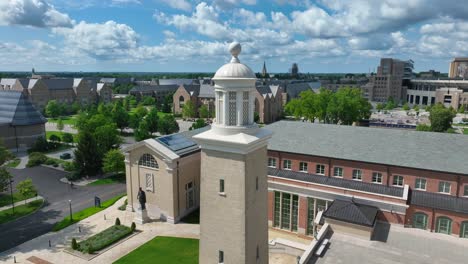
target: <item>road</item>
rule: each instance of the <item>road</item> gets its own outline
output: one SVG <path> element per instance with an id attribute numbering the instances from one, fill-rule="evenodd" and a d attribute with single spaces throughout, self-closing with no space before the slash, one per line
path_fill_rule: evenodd
<path id="1" fill-rule="evenodd" d="M 97 195 L 103 201 L 118 195 L 125 193 L 125 184 L 116 184 L 80 187 L 76 186 L 72 189 L 66 184 L 58 181 L 67 174 L 61 171 L 39 166 L 20 170 L 14 169 L 9 170 L 14 176 L 14 185 L 27 178 L 31 178 L 40 195 L 46 199 L 46 203 L 44 207 L 32 214 L 19 219 L 15 221 L 0 225 L 0 252 L 4 251 L 50 231 L 55 223 L 69 215 L 69 200 L 72 200 L 72 211 L 76 212 L 94 205 L 94 197 Z"/>

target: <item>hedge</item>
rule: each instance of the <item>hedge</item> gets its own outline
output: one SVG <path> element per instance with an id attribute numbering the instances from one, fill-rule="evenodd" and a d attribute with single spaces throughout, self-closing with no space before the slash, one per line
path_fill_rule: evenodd
<path id="1" fill-rule="evenodd" d="M 134 231 L 129 227 L 121 225 L 114 225 L 103 231 L 83 241 L 78 243 L 78 250 L 84 253 L 92 254 L 96 251 L 103 249 L 116 242 L 127 236 Z"/>

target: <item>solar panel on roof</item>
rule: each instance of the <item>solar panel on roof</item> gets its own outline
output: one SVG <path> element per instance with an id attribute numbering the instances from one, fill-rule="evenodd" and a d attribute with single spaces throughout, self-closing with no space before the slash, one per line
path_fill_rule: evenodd
<path id="1" fill-rule="evenodd" d="M 177 134 L 176 135 L 172 135 L 160 138 L 157 139 L 170 149 L 176 152 L 177 151 L 187 148 L 192 147 L 197 145 L 195 142 L 181 135 Z"/>

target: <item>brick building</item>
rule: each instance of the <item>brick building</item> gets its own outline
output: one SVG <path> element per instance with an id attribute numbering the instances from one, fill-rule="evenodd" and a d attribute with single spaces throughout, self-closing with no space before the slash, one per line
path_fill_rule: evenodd
<path id="1" fill-rule="evenodd" d="M 322 215 L 329 222 L 337 221 L 333 217 L 341 214 L 348 230 L 352 229 L 353 233 L 372 234 L 372 227 L 367 224 L 381 221 L 461 237 L 468 238 L 468 164 L 466 160 L 466 150 L 468 146 L 468 137 L 450 134 L 345 126 L 317 124 L 303 122 L 281 121 L 265 127 L 273 132 L 273 136 L 268 146 L 268 158 L 265 162 L 268 167 L 268 218 L 270 227 L 308 236 L 312 236 L 320 222 L 313 221 Z M 359 214 L 339 210 L 332 212 L 326 211 L 335 201 L 355 210 L 376 211 L 375 219 L 356 219 Z M 181 165 L 178 169 L 181 178 L 186 173 L 195 173 Z M 192 131 L 188 140 L 199 131 Z M 197 151 L 189 155 L 199 155 Z M 227 181 L 226 188 L 230 188 Z"/>

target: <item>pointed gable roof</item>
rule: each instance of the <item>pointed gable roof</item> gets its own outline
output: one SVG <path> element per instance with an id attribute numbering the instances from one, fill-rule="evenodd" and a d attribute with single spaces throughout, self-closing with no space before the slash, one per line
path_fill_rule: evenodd
<path id="1" fill-rule="evenodd" d="M 355 224 L 359 225 L 368 226 L 374 226 L 376 219 L 378 211 L 376 207 L 365 205 L 359 204 L 352 201 L 336 200 L 327 208 L 323 215 L 324 217 Z"/>
<path id="2" fill-rule="evenodd" d="M 39 111 L 37 111 L 30 101 L 25 97 L 23 93 L 15 91 L 0 91 L 0 124 L 10 124 L 14 126 L 22 126 L 39 124 L 43 124 L 47 122 L 47 121 Z"/>

